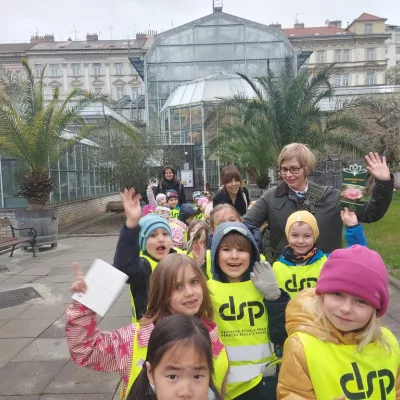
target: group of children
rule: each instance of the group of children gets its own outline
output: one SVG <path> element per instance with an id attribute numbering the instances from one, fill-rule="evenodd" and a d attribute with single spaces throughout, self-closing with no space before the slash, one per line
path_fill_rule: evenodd
<path id="1" fill-rule="evenodd" d="M 400 364 L 400 352 L 396 339 L 388 329 L 380 327 L 380 319 L 387 310 L 389 299 L 387 270 L 379 254 L 368 249 L 363 229 L 354 213 L 346 209 L 341 212 L 348 248 L 336 250 L 330 255 L 322 253 L 315 245 L 319 234 L 318 223 L 309 211 L 297 211 L 289 217 L 285 229 L 288 245 L 273 266 L 262 260 L 253 235 L 243 223 L 234 207 L 224 204 L 214 207 L 209 216 L 209 225 L 201 220 L 192 221 L 188 227 L 189 256 L 173 246 L 172 231 L 167 219 L 153 213 L 143 217 L 138 198 L 133 189 L 121 193 L 127 220 L 122 228 L 113 265 L 128 275 L 132 299 L 133 323 L 112 332 L 99 331 L 94 312 L 75 301 L 67 310 L 66 334 L 72 358 L 80 366 L 104 372 L 118 371 L 123 379 L 121 399 L 239 399 L 243 400 L 272 399 L 400 399 L 400 381 L 397 377 Z M 82 274 L 76 265 L 77 280 L 72 288 L 74 293 L 87 290 Z M 284 346 L 282 359 L 278 350 Z"/>

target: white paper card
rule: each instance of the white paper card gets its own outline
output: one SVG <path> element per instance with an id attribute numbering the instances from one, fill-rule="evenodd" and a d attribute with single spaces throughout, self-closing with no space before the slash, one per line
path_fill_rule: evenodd
<path id="1" fill-rule="evenodd" d="M 114 267 L 100 259 L 95 259 L 88 271 L 85 277 L 85 281 L 87 285 L 87 289 L 86 293 L 74 294 L 72 298 L 95 312 L 100 316 L 104 316 L 113 303 L 128 279 L 128 276 Z"/>

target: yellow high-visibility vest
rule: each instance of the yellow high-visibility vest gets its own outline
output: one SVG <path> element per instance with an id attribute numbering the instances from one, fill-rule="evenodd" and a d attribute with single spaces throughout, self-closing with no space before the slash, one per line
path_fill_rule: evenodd
<path id="1" fill-rule="evenodd" d="M 328 259 L 325 255 L 315 262 L 309 265 L 297 266 L 290 266 L 283 263 L 284 262 L 276 261 L 273 265 L 273 270 L 279 287 L 289 294 L 291 298 L 295 297 L 301 290 L 309 288 L 315 287 L 323 266 Z"/>
<path id="2" fill-rule="evenodd" d="M 391 348 L 386 349 L 378 343 L 371 343 L 364 347 L 360 353 L 357 349 L 357 345 L 348 345 L 331 343 L 302 332 L 295 333 L 300 339 L 304 347 L 310 378 L 313 385 L 315 396 L 317 400 L 333 399 L 345 395 L 347 399 L 396 400 L 395 384 L 400 363 L 400 351 L 398 343 L 393 334 L 388 329 L 382 328 L 383 335 Z"/>
<path id="3" fill-rule="evenodd" d="M 233 399 L 257 386 L 261 380 L 265 366 L 276 361 L 273 345 L 270 341 L 268 329 L 268 315 L 264 303 L 262 294 L 255 288 L 251 281 L 236 283 L 223 283 L 210 279 L 207 283 L 212 295 L 213 305 L 216 312 L 214 317 L 219 329 L 219 336 L 224 344 L 228 355 L 230 369 L 226 391 L 227 398 Z"/>

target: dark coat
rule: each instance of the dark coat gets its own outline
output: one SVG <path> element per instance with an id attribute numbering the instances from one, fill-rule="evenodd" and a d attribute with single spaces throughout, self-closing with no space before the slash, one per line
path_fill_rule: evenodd
<path id="1" fill-rule="evenodd" d="M 247 213 L 244 217 L 244 223 L 251 229 L 260 227 L 264 222 L 268 220 L 268 229 L 270 251 L 263 249 L 268 259 L 271 254 L 272 259 L 276 259 L 287 244 L 285 228 L 288 217 L 293 213 L 304 207 L 299 202 L 296 193 L 291 190 L 285 182 L 270 189 L 259 198 L 256 203 Z M 310 211 L 315 215 L 319 227 L 320 235 L 317 241 L 317 247 L 325 253 L 330 253 L 334 250 L 342 247 L 342 230 L 343 226 L 340 214 L 341 192 L 330 186 L 322 186 L 310 181 L 304 205 L 311 205 Z M 390 181 L 383 181 L 377 180 L 372 192 L 372 196 L 366 205 L 357 215 L 360 223 L 370 223 L 380 220 L 388 210 L 393 196 L 394 183 L 393 176 Z"/>
<path id="2" fill-rule="evenodd" d="M 179 206 L 187 202 L 186 199 L 185 190 L 183 184 L 179 182 L 175 184 L 173 184 L 167 181 L 163 181 L 165 182 L 163 183 L 160 182 L 156 187 L 153 187 L 154 198 L 160 193 L 166 194 L 168 190 L 175 190 L 178 194 L 178 204 Z"/>
<path id="3" fill-rule="evenodd" d="M 141 319 L 144 315 L 146 311 L 148 302 L 148 287 L 150 276 L 152 271 L 151 266 L 148 260 L 140 257 L 139 239 L 140 227 L 129 229 L 124 225 L 121 229 L 119 238 L 114 258 L 114 266 L 128 276 L 128 282 L 134 301 L 137 320 Z M 171 249 L 170 253 L 176 253 L 175 249 Z M 147 256 L 151 258 L 151 256 L 147 254 Z"/>
<path id="4" fill-rule="evenodd" d="M 238 212 L 242 217 L 247 212 L 247 208 L 249 204 L 246 205 L 245 199 L 244 201 L 245 196 L 241 188 L 237 194 L 235 204 L 233 204 L 231 199 L 225 188 L 221 188 L 214 197 L 213 200 L 213 207 L 215 207 L 220 204 L 224 204 L 226 203 L 232 205 Z"/>

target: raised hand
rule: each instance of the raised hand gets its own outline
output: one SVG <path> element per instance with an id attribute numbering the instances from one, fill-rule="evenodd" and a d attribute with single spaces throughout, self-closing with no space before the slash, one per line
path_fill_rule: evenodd
<path id="1" fill-rule="evenodd" d="M 80 264 L 78 262 L 74 262 L 73 265 L 76 280 L 75 281 L 71 286 L 71 291 L 73 294 L 76 293 L 84 293 L 87 291 L 87 287 L 86 283 L 84 279 L 84 276 L 80 268 Z"/>
<path id="2" fill-rule="evenodd" d="M 255 262 L 253 269 L 253 272 L 250 273 L 250 278 L 253 284 L 259 292 L 263 295 L 266 300 L 275 300 L 279 298 L 281 294 L 281 292 L 278 286 L 276 278 L 272 268 L 270 264 L 266 261 Z"/>
<path id="3" fill-rule="evenodd" d="M 142 212 L 140 204 L 141 196 L 140 194 L 136 194 L 135 189 L 131 188 L 130 190 L 126 189 L 121 193 L 121 197 L 123 204 L 126 217 L 126 226 L 129 228 L 133 228 L 139 225 L 139 219 L 141 218 Z"/>
<path id="4" fill-rule="evenodd" d="M 377 179 L 384 181 L 390 181 L 390 171 L 387 165 L 386 158 L 384 155 L 381 159 L 378 153 L 374 153 L 370 152 L 369 154 L 364 157 L 368 165 L 367 169 L 370 173 L 372 175 Z"/>
<path id="5" fill-rule="evenodd" d="M 344 225 L 348 227 L 358 225 L 358 219 L 356 214 L 354 211 L 350 211 L 347 207 L 345 209 L 341 211 L 341 217 Z"/>

